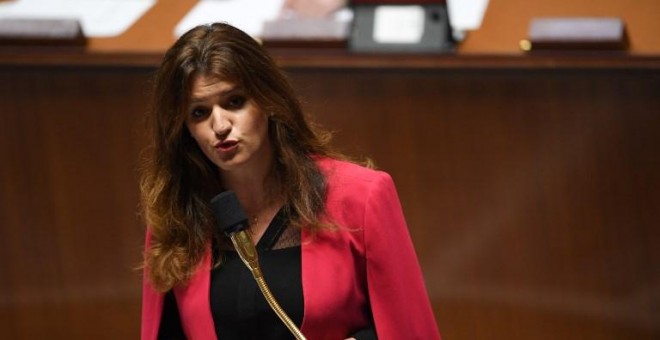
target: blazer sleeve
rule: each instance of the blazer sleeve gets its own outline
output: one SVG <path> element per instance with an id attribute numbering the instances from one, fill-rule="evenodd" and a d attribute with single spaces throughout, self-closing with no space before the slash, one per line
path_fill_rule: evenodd
<path id="1" fill-rule="evenodd" d="M 375 327 L 379 339 L 422 339 L 426 340 L 441 339 L 427 293 L 422 274 L 408 230 L 394 184 L 390 176 L 383 172 L 379 172 L 367 196 L 363 226 L 367 269 L 367 286 Z"/>
<path id="2" fill-rule="evenodd" d="M 164 302 L 164 294 L 156 291 L 150 283 L 147 273 L 147 268 L 144 268 L 143 273 L 142 311 L 141 326 L 141 340 L 156 340 L 158 336 L 158 332 L 160 324 L 162 311 Z M 151 234 L 148 229 L 145 240 L 145 251 L 149 247 L 151 239 Z"/>

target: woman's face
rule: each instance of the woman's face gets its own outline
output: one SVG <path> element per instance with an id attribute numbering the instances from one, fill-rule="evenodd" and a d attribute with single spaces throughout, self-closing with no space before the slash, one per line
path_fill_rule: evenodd
<path id="1" fill-rule="evenodd" d="M 198 76 L 193 79 L 190 104 L 187 110 L 186 126 L 204 154 L 212 162 L 223 172 L 234 172 L 238 170 L 249 173 L 260 167 L 269 167 L 272 157 L 272 151 L 268 135 L 268 117 L 261 113 L 255 102 L 249 98 L 244 90 L 232 83 L 220 80 L 216 77 Z"/>

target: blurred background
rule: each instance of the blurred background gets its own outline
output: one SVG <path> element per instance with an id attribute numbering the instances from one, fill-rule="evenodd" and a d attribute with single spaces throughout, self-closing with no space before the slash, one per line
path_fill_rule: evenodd
<path id="1" fill-rule="evenodd" d="M 410 35 L 391 33 L 392 18 L 378 19 L 368 8 L 392 5 L 390 1 L 273 1 L 257 12 L 254 1 L 243 0 L 240 25 L 262 40 L 292 81 L 309 115 L 335 133 L 334 144 L 349 155 L 369 157 L 395 179 L 440 330 L 444 339 L 660 339 L 660 107 L 660 2 L 649 0 L 558 1 L 502 0 L 453 2 L 435 1 L 408 2 L 419 9 L 448 10 L 450 21 L 438 21 L 436 15 L 412 19 Z M 140 262 L 145 230 L 138 206 L 138 161 L 145 142 L 143 117 L 148 107 L 152 77 L 162 55 L 182 29 L 201 20 L 231 20 L 235 1 L 143 0 L 66 0 L 48 8 L 36 0 L 0 1 L 0 329 L 5 339 L 132 339 L 139 338 L 141 298 Z M 617 18 L 625 25 L 626 39 L 607 46 L 585 27 L 582 47 L 564 43 L 547 50 L 521 51 L 521 40 L 535 40 L 529 29 L 533 18 Z M 393 39 L 415 39 L 415 32 L 439 32 L 447 36 L 424 36 L 403 46 L 368 40 L 375 51 L 362 50 L 354 28 L 359 8 L 367 8 L 368 26 Z M 58 33 L 55 41 L 27 19 L 68 18 L 71 12 L 77 20 L 49 24 L 47 31 Z M 217 19 L 202 14 L 219 5 Z M 448 44 L 424 45 L 440 39 Z"/>

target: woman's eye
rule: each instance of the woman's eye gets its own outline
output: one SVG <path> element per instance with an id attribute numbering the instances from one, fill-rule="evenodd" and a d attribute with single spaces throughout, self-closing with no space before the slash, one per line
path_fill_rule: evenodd
<path id="1" fill-rule="evenodd" d="M 242 96 L 233 96 L 228 99 L 227 104 L 226 104 L 228 109 L 241 109 L 246 101 L 246 98 Z"/>
<path id="2" fill-rule="evenodd" d="M 210 110 L 207 109 L 202 107 L 197 107 L 192 110 L 191 115 L 194 118 L 201 118 L 206 116 L 209 114 Z"/>

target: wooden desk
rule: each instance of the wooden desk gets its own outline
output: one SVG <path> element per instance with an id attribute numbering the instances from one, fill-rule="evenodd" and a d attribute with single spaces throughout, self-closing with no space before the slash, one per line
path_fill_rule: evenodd
<path id="1" fill-rule="evenodd" d="M 489 6 L 480 29 L 469 36 L 461 48 L 461 53 L 469 53 L 520 54 L 518 44 L 520 39 L 526 38 L 528 26 L 530 18 L 545 16 L 565 16 L 606 17 L 611 16 L 624 18 L 631 40 L 630 52 L 634 55 L 651 55 L 656 56 L 660 54 L 660 39 L 658 39 L 659 25 L 657 15 L 660 5 L 655 0 L 637 0 L 633 1 L 615 0 L 606 0 L 595 3 L 590 1 L 555 1 L 533 0 L 489 0 Z"/>
<path id="2" fill-rule="evenodd" d="M 634 6 L 656 6 L 652 1 L 610 1 L 591 6 L 598 13 L 610 14 L 609 7 L 624 11 L 634 47 L 628 55 L 524 55 L 515 49 L 533 8 L 551 10 L 541 1 L 492 0 L 481 31 L 472 33 L 455 55 L 429 56 L 352 55 L 340 50 L 272 50 L 303 98 L 306 111 L 335 132 L 335 145 L 350 154 L 370 156 L 395 178 L 442 334 L 449 339 L 656 339 L 660 334 L 657 293 L 660 275 L 660 252 L 656 244 L 660 237 L 660 166 L 657 148 L 660 143 L 660 56 L 657 39 L 647 38 L 650 12 Z M 160 0 L 135 26 L 119 38 L 91 40 L 87 50 L 0 50 L 0 57 L 0 328 L 7 339 L 135 339 L 139 335 L 140 272 L 133 269 L 139 264 L 144 228 L 138 214 L 137 161 L 144 142 L 142 118 L 147 106 L 151 76 L 165 48 L 173 41 L 172 28 L 195 1 Z M 580 4 L 557 6 L 575 12 Z"/>
<path id="3" fill-rule="evenodd" d="M 657 37 L 660 26 L 654 15 L 660 8 L 655 0 L 638 0 L 633 2 L 618 0 L 601 1 L 596 5 L 584 1 L 500 0 L 491 0 L 480 29 L 469 33 L 453 55 L 431 56 L 409 56 L 353 55 L 343 50 L 329 49 L 281 49 L 272 51 L 283 67 L 413 67 L 451 67 L 495 68 L 502 67 L 568 67 L 572 68 L 613 67 L 657 67 L 660 54 L 660 41 Z M 84 51 L 68 49 L 21 49 L 0 47 L 0 65 L 130 66 L 134 67 L 157 66 L 163 53 L 174 41 L 173 29 L 184 15 L 196 4 L 197 0 L 160 0 L 122 36 L 107 38 L 92 38 Z M 526 38 L 529 19 L 540 16 L 618 16 L 625 20 L 631 40 L 630 50 L 623 54 L 600 54 L 542 55 L 529 58 L 518 47 L 519 40 Z"/>

